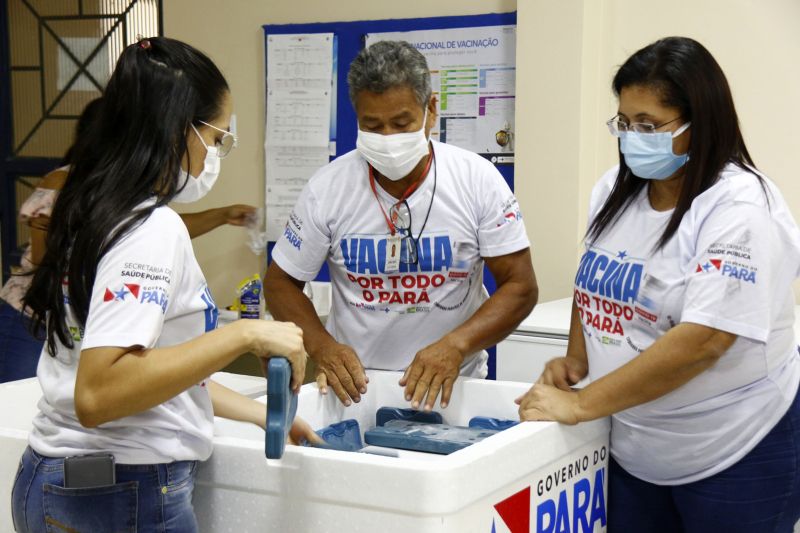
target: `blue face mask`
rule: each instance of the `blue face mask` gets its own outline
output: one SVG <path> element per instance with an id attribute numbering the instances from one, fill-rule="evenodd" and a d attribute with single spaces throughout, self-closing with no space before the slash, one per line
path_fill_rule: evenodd
<path id="1" fill-rule="evenodd" d="M 642 133 L 630 131 L 626 132 L 620 132 L 620 150 L 624 156 L 625 162 L 635 176 L 646 179 L 661 180 L 668 178 L 684 165 L 688 159 L 688 154 L 677 155 L 672 152 L 672 141 L 688 129 L 691 123 L 687 122 L 674 132 L 648 133 Z"/>

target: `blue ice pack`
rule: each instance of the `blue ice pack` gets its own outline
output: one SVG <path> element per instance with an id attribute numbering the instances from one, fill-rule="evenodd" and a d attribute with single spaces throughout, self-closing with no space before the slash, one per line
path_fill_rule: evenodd
<path id="1" fill-rule="evenodd" d="M 501 431 L 509 428 L 518 425 L 519 421 L 505 419 L 501 419 L 488 417 L 477 416 L 470 419 L 468 426 L 471 428 L 488 429 Z"/>
<path id="2" fill-rule="evenodd" d="M 387 407 L 380 407 L 376 413 L 376 425 L 380 427 L 385 425 L 385 423 L 391 420 L 404 420 L 427 423 L 441 424 L 443 421 L 441 414 L 437 412 L 428 412 L 405 408 Z"/>
<path id="3" fill-rule="evenodd" d="M 388 422 L 383 426 L 370 429 L 365 434 L 365 442 L 370 445 L 441 454 L 449 454 L 482 440 L 498 432 L 497 430 L 490 430 L 438 424 L 423 423 L 403 420 L 393 420 Z"/>
<path id="4" fill-rule="evenodd" d="M 282 457 L 285 448 L 285 444 L 297 410 L 298 396 L 292 393 L 290 386 L 292 373 L 290 364 L 286 358 L 274 357 L 268 361 L 267 382 L 267 405 L 265 447 L 266 458 L 277 459 Z"/>
<path id="5" fill-rule="evenodd" d="M 363 448 L 360 432 L 360 428 L 358 422 L 354 419 L 348 419 L 328 426 L 315 432 L 325 441 L 327 448 L 342 451 L 357 451 Z"/>

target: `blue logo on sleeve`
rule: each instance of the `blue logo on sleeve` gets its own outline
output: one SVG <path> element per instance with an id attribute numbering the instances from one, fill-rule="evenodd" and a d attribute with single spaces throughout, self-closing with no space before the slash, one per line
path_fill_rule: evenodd
<path id="1" fill-rule="evenodd" d="M 162 313 L 165 313 L 169 302 L 169 299 L 164 288 L 155 287 L 148 290 L 143 290 L 140 303 L 152 303 L 161 307 Z"/>
<path id="2" fill-rule="evenodd" d="M 292 228 L 287 224 L 284 231 L 284 236 L 291 245 L 300 250 L 302 245 L 302 240 Z"/>
<path id="3" fill-rule="evenodd" d="M 208 332 L 216 329 L 218 320 L 218 309 L 214 301 L 209 288 L 206 286 L 201 296 L 201 298 L 207 306 L 204 312 L 205 324 L 204 332 Z"/>

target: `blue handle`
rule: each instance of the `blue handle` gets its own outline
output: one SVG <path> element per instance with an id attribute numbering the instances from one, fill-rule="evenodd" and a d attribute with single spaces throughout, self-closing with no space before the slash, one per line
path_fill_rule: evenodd
<path id="1" fill-rule="evenodd" d="M 297 410 L 298 396 L 292 393 L 290 386 L 291 382 L 291 367 L 287 359 L 280 357 L 273 357 L 268 361 L 267 382 L 267 405 L 265 447 L 266 457 L 272 459 L 280 459 L 284 452 L 285 444 Z"/>

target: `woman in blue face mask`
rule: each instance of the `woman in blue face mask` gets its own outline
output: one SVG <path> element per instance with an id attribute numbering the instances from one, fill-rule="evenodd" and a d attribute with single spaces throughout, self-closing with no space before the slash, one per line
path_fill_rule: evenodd
<path id="1" fill-rule="evenodd" d="M 619 69 L 612 84 L 620 106 L 607 125 L 619 144 L 619 164 L 607 172 L 593 190 L 584 253 L 575 278 L 573 311 L 567 355 L 550 361 L 538 381 L 519 401 L 522 420 L 555 420 L 570 424 L 611 415 L 611 462 L 608 481 L 608 532 L 790 532 L 800 516 L 800 357 L 792 326 L 794 322 L 792 284 L 800 274 L 800 231 L 777 187 L 755 167 L 742 138 L 729 86 L 720 66 L 702 45 L 688 38 L 672 37 L 658 41 L 636 52 Z M 570 388 L 587 376 L 592 382 L 576 392 Z"/>

